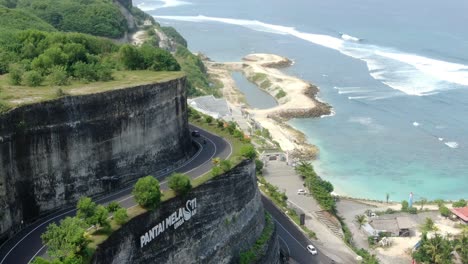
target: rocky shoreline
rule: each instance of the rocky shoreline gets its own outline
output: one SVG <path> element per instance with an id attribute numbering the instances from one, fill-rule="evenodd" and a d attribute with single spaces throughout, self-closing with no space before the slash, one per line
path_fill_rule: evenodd
<path id="1" fill-rule="evenodd" d="M 319 151 L 317 147 L 307 142 L 306 136 L 286 123 L 289 120 L 295 118 L 302 118 L 319 117 L 331 114 L 331 106 L 317 99 L 317 95 L 319 91 L 318 87 L 298 78 L 284 74 L 278 69 L 290 66 L 292 62 L 287 58 L 272 54 L 250 54 L 243 58 L 241 62 L 228 62 L 224 63 L 214 62 L 207 59 L 204 62 L 211 77 L 223 83 L 223 96 L 231 106 L 236 107 L 243 106 L 253 119 L 263 127 L 269 130 L 273 140 L 279 143 L 281 148 L 294 158 L 310 160 L 317 158 Z M 267 92 L 277 100 L 278 106 L 267 109 L 256 109 L 245 105 L 243 95 L 236 86 L 235 82 L 230 75 L 234 71 L 242 72 L 246 78 L 263 90 Z"/>

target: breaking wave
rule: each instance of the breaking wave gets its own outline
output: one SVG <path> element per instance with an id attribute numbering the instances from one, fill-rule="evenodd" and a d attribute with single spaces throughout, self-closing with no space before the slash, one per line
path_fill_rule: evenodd
<path id="1" fill-rule="evenodd" d="M 458 148 L 459 144 L 457 142 L 453 141 L 449 142 L 445 142 L 445 146 L 446 145 L 451 148 L 455 149 Z"/>
<path id="2" fill-rule="evenodd" d="M 270 24 L 255 20 L 249 20 L 200 16 L 157 16 L 157 18 L 162 19 L 196 22 L 216 22 L 240 26 L 258 31 L 284 35 L 290 35 L 304 40 L 314 44 L 336 50 L 346 55 L 366 62 L 370 74 L 374 79 L 378 80 L 392 88 L 409 95 L 416 95 L 420 96 L 434 94 L 434 91 L 448 89 L 452 86 L 450 83 L 464 86 L 468 86 L 468 66 L 466 65 L 433 59 L 413 54 L 406 53 L 390 48 L 346 40 L 342 38 L 339 38 L 321 34 L 316 34 L 299 31 L 292 27 Z M 350 39 L 354 37 L 347 35 L 344 37 Z"/>
<path id="3" fill-rule="evenodd" d="M 189 5 L 193 3 L 180 0 L 157 0 L 159 1 L 151 2 L 143 2 L 137 5 L 137 7 L 146 12 L 148 11 L 152 11 L 163 8 L 174 7 L 185 5 Z"/>
<path id="4" fill-rule="evenodd" d="M 358 42 L 362 39 L 357 38 L 347 34 L 341 34 L 341 38 L 344 40 Z"/>

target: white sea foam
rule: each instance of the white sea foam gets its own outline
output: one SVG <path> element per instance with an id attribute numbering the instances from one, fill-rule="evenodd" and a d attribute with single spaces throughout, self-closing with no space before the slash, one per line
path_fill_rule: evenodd
<path id="1" fill-rule="evenodd" d="M 344 40 L 349 41 L 359 42 L 360 40 L 359 38 L 351 36 L 352 35 L 345 34 L 341 34 L 341 38 Z"/>
<path id="2" fill-rule="evenodd" d="M 417 122 L 413 122 L 413 126 L 418 127 L 420 124 Z"/>
<path id="3" fill-rule="evenodd" d="M 348 99 L 351 100 L 366 99 L 371 99 L 375 97 L 372 96 L 349 96 Z"/>
<path id="4" fill-rule="evenodd" d="M 445 142 L 445 146 L 446 145 L 451 148 L 455 149 L 458 148 L 459 144 L 458 143 L 454 141 L 449 141 L 451 142 Z"/>
<path id="5" fill-rule="evenodd" d="M 174 7 L 185 5 L 189 5 L 193 3 L 191 3 L 186 1 L 178 0 L 160 0 L 146 3 L 148 2 L 143 2 L 137 5 L 137 7 L 144 11 L 151 11 L 163 8 Z"/>
<path id="6" fill-rule="evenodd" d="M 352 90 L 340 90 L 339 89 L 338 94 L 346 94 L 359 93 L 363 93 L 374 92 L 371 90 L 365 90 L 356 89 Z"/>
<path id="7" fill-rule="evenodd" d="M 440 137 L 438 139 L 439 141 L 443 141 L 445 139 Z"/>
<path id="8" fill-rule="evenodd" d="M 321 118 L 330 117 L 335 116 L 336 113 L 335 112 L 332 108 L 330 114 L 326 115 L 323 115 L 319 117 Z"/>
<path id="9" fill-rule="evenodd" d="M 466 65 L 443 61 L 412 54 L 402 52 L 394 49 L 352 41 L 326 35 L 308 33 L 299 31 L 292 27 L 270 24 L 254 20 L 233 19 L 229 18 L 209 17 L 201 16 L 158 16 L 158 18 L 193 22 L 217 22 L 241 26 L 258 31 L 294 36 L 314 44 L 336 50 L 344 54 L 366 62 L 371 76 L 385 84 L 408 95 L 416 95 L 421 96 L 433 93 L 436 90 L 448 89 L 454 85 L 449 85 L 449 83 L 468 86 L 468 66 Z"/>

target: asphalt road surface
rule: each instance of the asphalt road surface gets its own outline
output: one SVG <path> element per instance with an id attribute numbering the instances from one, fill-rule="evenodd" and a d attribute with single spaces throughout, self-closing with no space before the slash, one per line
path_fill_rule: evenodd
<path id="1" fill-rule="evenodd" d="M 74 216 L 77 211 L 73 208 L 69 208 L 59 211 L 39 220 L 23 229 L 0 247 L 0 264 L 18 264 L 29 263 L 36 256 L 40 256 L 45 254 L 46 248 L 43 244 L 40 237 L 50 223 L 56 223 L 68 216 Z M 310 242 L 286 216 L 281 212 L 268 200 L 262 197 L 265 208 L 273 217 L 277 224 L 278 233 L 281 247 L 288 251 L 291 257 L 301 264 L 318 263 L 330 263 L 330 260 L 320 253 L 313 257 L 305 248 Z M 212 165 L 211 158 L 218 157 L 225 159 L 231 155 L 232 149 L 229 143 L 220 137 L 198 128 L 191 126 L 191 129 L 197 129 L 202 136 L 194 138 L 195 142 L 200 146 L 200 150 L 190 159 L 184 164 L 179 167 L 175 171 L 187 174 L 192 178 L 195 178 L 210 170 Z M 123 206 L 127 208 L 136 204 L 131 193 L 133 184 L 119 191 L 95 200 L 98 203 L 105 204 L 111 201 L 117 201 Z M 169 171 L 156 177 L 160 180 L 162 189 L 167 189 L 167 184 L 164 179 L 174 171 Z"/>

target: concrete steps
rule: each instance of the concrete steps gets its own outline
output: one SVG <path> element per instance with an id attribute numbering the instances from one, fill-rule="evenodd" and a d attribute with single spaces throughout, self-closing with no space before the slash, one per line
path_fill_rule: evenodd
<path id="1" fill-rule="evenodd" d="M 315 213 L 318 220 L 327 226 L 332 232 L 335 235 L 339 238 L 343 239 L 344 237 L 344 235 L 342 231 L 341 226 L 340 224 L 333 221 L 329 219 L 328 212 L 324 211 L 316 211 Z"/>

